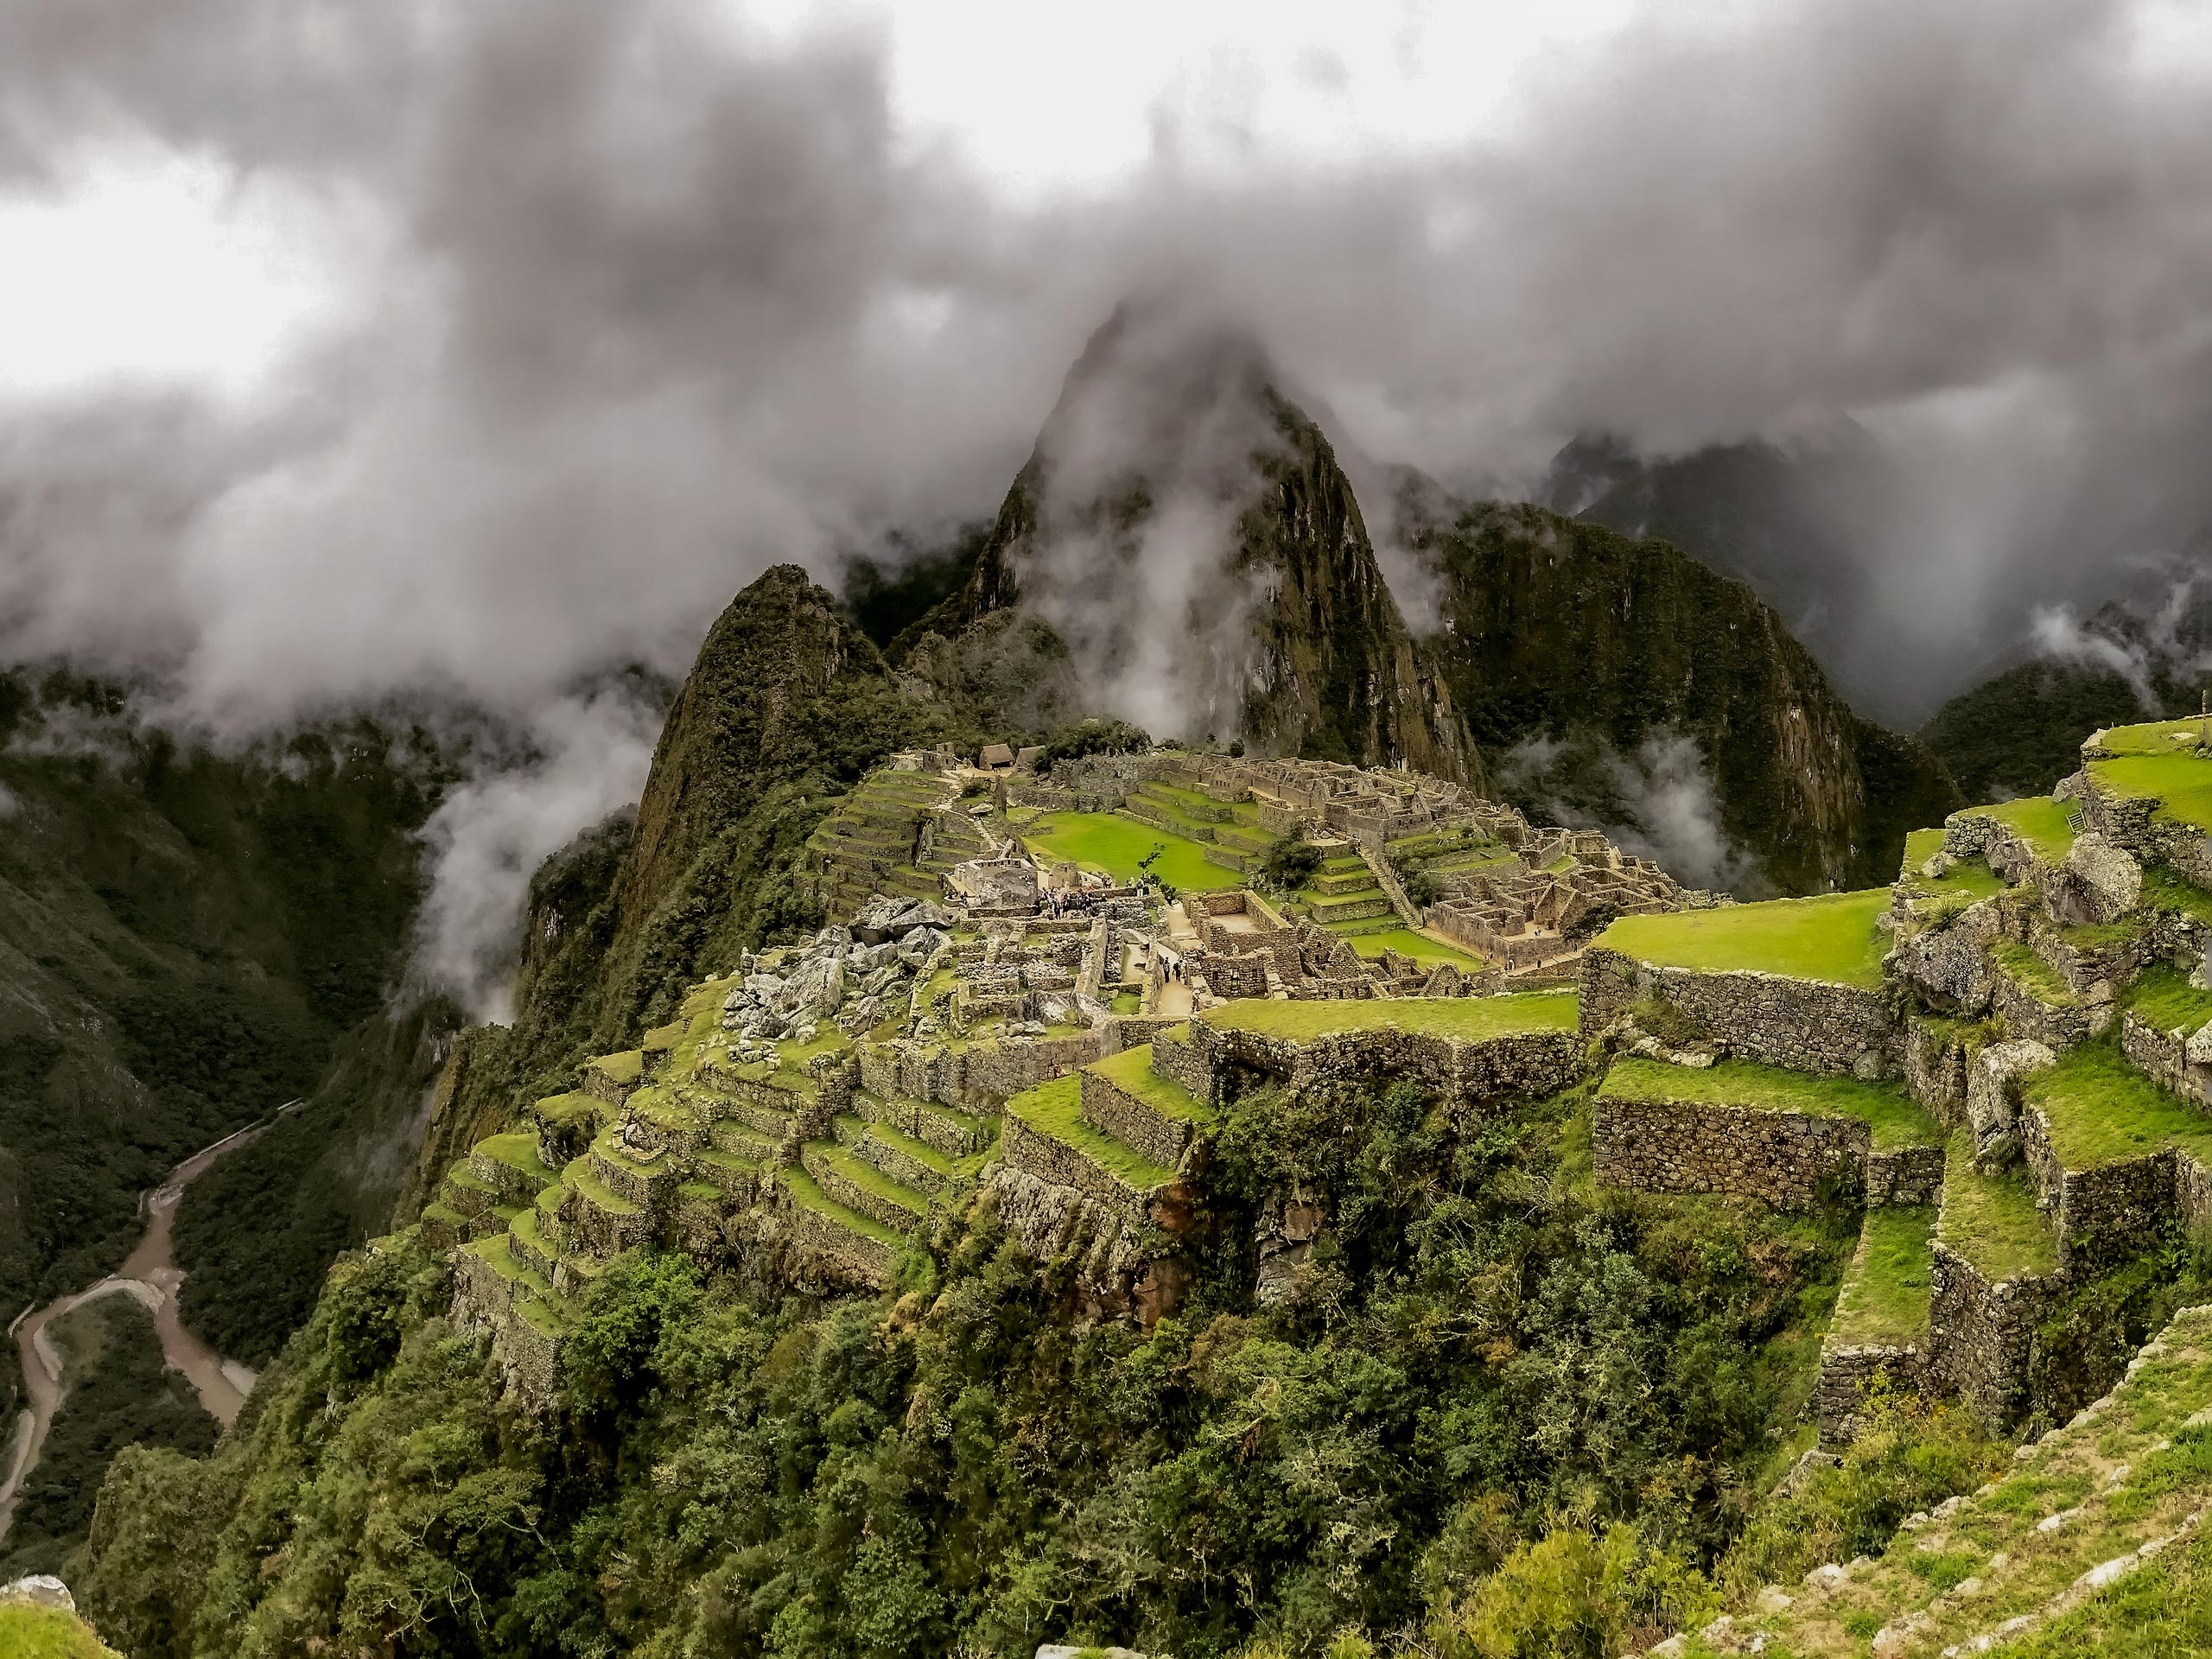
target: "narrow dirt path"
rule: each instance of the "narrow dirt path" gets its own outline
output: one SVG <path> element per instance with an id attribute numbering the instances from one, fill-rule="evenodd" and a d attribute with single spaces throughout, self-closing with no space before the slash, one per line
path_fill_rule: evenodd
<path id="1" fill-rule="evenodd" d="M 127 1294 L 151 1311 L 166 1364 L 191 1381 L 204 1408 L 227 1427 L 234 1422 L 257 1377 L 251 1369 L 220 1355 L 181 1322 L 177 1297 L 186 1274 L 175 1263 L 172 1233 L 175 1212 L 186 1187 L 223 1155 L 257 1137 L 270 1123 L 302 1108 L 297 1099 L 281 1108 L 270 1119 L 235 1132 L 189 1157 L 140 1201 L 148 1224 L 138 1243 L 114 1274 L 18 1316 L 9 1332 L 17 1339 L 29 1407 L 19 1414 L 5 1453 L 8 1471 L 0 1484 L 0 1540 L 10 1528 L 22 1485 L 39 1460 L 48 1429 L 67 1392 L 61 1356 L 47 1331 L 54 1320 L 105 1295 Z"/>

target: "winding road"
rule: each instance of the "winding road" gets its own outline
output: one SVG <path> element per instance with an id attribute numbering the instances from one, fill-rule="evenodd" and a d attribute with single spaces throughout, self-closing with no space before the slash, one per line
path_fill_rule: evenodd
<path id="1" fill-rule="evenodd" d="M 28 1408 L 20 1413 L 8 1443 L 6 1478 L 0 1482 L 0 1540 L 10 1529 L 22 1485 L 38 1462 L 50 1424 L 67 1393 L 61 1357 L 47 1330 L 54 1320 L 106 1295 L 128 1294 L 152 1312 L 165 1363 L 191 1381 L 204 1408 L 227 1428 L 234 1422 L 256 1380 L 256 1373 L 238 1362 L 222 1357 L 181 1322 L 176 1298 L 186 1274 L 175 1263 L 171 1237 L 175 1213 L 186 1187 L 225 1154 L 254 1138 L 277 1119 L 298 1110 L 305 1103 L 295 1099 L 263 1122 L 248 1126 L 202 1149 L 175 1167 L 160 1185 L 141 1198 L 141 1211 L 147 1218 L 146 1231 L 118 1271 L 89 1287 L 20 1315 L 8 1330 L 18 1340 Z"/>

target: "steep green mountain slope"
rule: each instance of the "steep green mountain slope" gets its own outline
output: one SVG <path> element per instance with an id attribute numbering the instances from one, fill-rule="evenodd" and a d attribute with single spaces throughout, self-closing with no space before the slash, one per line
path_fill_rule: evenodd
<path id="1" fill-rule="evenodd" d="M 189 750 L 128 724 L 118 692 L 55 677 L 38 686 L 0 677 L 0 1318 L 95 1278 L 119 1260 L 139 1230 L 137 1198 L 186 1154 L 315 1089 L 340 1033 L 373 1014 L 396 974 L 422 887 L 413 835 L 432 807 L 442 777 L 431 751 L 368 728 L 301 735 L 282 753 L 235 757 Z M 245 1297 L 257 1287 L 231 1282 L 213 1255 L 195 1294 Z M 208 1243 L 266 1218 L 235 1214 L 200 1224 L 195 1236 Z M 0 1404 L 16 1383 L 12 1356 L 0 1379 Z"/>
<path id="2" fill-rule="evenodd" d="M 404 1242 L 342 1268 L 246 1432 L 206 1462 L 134 1452 L 109 1479 L 79 1592 L 105 1636 L 134 1655 L 270 1656 L 313 1650 L 435 1654 L 1031 1655 L 1041 1640 L 1122 1641 L 1143 1651 L 1220 1656 L 1258 1631 L 1314 1653 L 1344 1624 L 1434 1630 L 1453 1652 L 1463 1586 L 1549 1534 L 1600 1534 L 1631 1581 L 1620 1605 L 1649 1624 L 1678 1620 L 1707 1595 L 1694 1569 L 1793 1452 L 1767 1433 L 1800 1408 L 1853 1227 L 1847 1213 L 1789 1219 L 1747 1204 L 1646 1201 L 1592 1191 L 1586 1102 L 1573 1096 L 1478 1122 L 1428 1111 L 1413 1090 L 1350 1087 L 1298 1102 L 1258 1094 L 1231 1111 L 1209 1179 L 1239 1218 L 1292 1173 L 1338 1224 L 1281 1306 L 1255 1305 L 1249 1262 L 1220 1252 L 1191 1304 L 1148 1337 L 1114 1322 L 1085 1327 L 987 1210 L 944 1217 L 884 1297 L 753 1306 L 673 1255 L 631 1256 L 612 1271 L 571 1339 L 556 1406 L 542 1421 L 514 1415 L 476 1348 L 446 1339 L 442 1268 Z"/>
<path id="3" fill-rule="evenodd" d="M 1921 679 L 1944 672 L 1943 664 L 1918 664 L 1906 658 L 1882 627 L 1866 553 L 1880 530 L 1875 516 L 1899 487 L 1894 465 L 1867 431 L 1847 421 L 1815 436 L 1785 444 L 1763 442 L 1717 445 L 1662 459 L 1642 455 L 1618 438 L 1592 434 L 1575 440 L 1554 456 L 1539 504 L 1638 539 L 1662 539 L 1680 547 L 1722 575 L 1745 582 L 1777 611 L 1855 706 L 1892 719 L 1926 707 Z"/>
<path id="4" fill-rule="evenodd" d="M 986 725 L 1042 732 L 1077 715 L 1114 712 L 1168 737 L 1240 736 L 1261 753 L 1299 753 L 1365 764 L 1404 762 L 1440 776 L 1470 779 L 1478 767 L 1446 692 L 1425 667 L 1382 576 L 1351 487 L 1319 425 L 1280 391 L 1275 370 L 1249 339 L 1151 309 L 1125 307 L 1090 341 L 1003 504 L 968 581 L 903 642 L 902 670 Z"/>
<path id="5" fill-rule="evenodd" d="M 900 689 L 874 645 L 798 566 L 778 566 L 745 588 L 718 619 L 671 709 L 637 812 L 590 830 L 538 873 L 532 887 L 514 1027 L 469 1033 L 455 1051 L 401 1205 L 410 1213 L 451 1159 L 511 1111 L 517 1097 L 565 1090 L 582 1058 L 624 1046 L 638 1031 L 667 1018 L 685 988 L 746 944 L 818 922 L 813 902 L 788 880 L 789 868 L 809 835 L 849 787 L 892 749 L 956 735 L 972 747 L 979 734 Z"/>
<path id="6" fill-rule="evenodd" d="M 1721 578 L 1667 542 L 1631 540 L 1596 524 L 1563 518 L 1538 508 L 1487 504 L 1459 507 L 1448 519 L 1414 527 L 1411 541 L 1440 580 L 1444 631 L 1424 642 L 1476 742 L 1496 752 L 1537 738 L 1566 741 L 1589 732 L 1618 752 L 1669 734 L 1694 739 L 1709 772 L 1722 830 L 1758 858 L 1766 879 L 1788 892 L 1868 886 L 1893 874 L 1905 834 L 1965 804 L 1940 764 L 1917 745 L 1857 716 L 1771 609 L 1742 583 Z"/>
<path id="7" fill-rule="evenodd" d="M 2009 667 L 1947 702 L 1922 728 L 1920 740 L 1945 760 L 1969 798 L 1979 801 L 2043 793 L 2078 766 L 2080 736 L 2107 727 L 2198 713 L 2207 683 L 2202 666 L 2212 646 L 2212 596 L 2198 595 L 2185 580 L 2157 599 L 2108 601 L 2080 625 L 2073 652 L 2063 661 L 2044 656 Z"/>

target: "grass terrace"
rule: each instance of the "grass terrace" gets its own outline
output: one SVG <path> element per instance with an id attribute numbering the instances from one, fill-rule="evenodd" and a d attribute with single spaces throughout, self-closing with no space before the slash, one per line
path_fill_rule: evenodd
<path id="1" fill-rule="evenodd" d="M 795 1166 L 778 1169 L 775 1175 L 776 1184 L 788 1192 L 797 1204 L 826 1217 L 849 1230 L 895 1249 L 906 1242 L 900 1234 L 879 1221 L 839 1204 L 827 1197 L 804 1171 Z"/>
<path id="2" fill-rule="evenodd" d="M 2008 938 L 1999 938 L 1990 947 L 1991 961 L 2020 988 L 2042 1002 L 2055 1007 L 2075 1007 L 2079 1000 L 2062 976 L 2026 945 Z"/>
<path id="3" fill-rule="evenodd" d="M 2123 1058 L 2115 1041 L 2109 1036 L 2069 1050 L 2051 1070 L 2024 1080 L 2023 1099 L 2043 1111 L 2049 1122 L 2052 1149 L 2068 1169 L 2079 1170 L 2152 1154 L 2171 1145 L 2187 1150 L 2202 1160 L 2212 1163 L 2212 1119 L 2160 1087 Z"/>
<path id="4" fill-rule="evenodd" d="M 1961 1131 L 1948 1143 L 1943 1197 L 1935 1233 L 1936 1240 L 1974 1266 L 1993 1284 L 2021 1274 L 2044 1275 L 2055 1272 L 2058 1264 L 2056 1246 L 2024 1172 L 2017 1167 L 1995 1177 L 1980 1172 L 1974 1164 L 1972 1135 Z"/>
<path id="5" fill-rule="evenodd" d="M 2183 753 L 2130 754 L 2089 763 L 2088 770 L 2099 785 L 2113 795 L 2158 801 L 2158 817 L 2202 830 L 2212 830 L 2212 761 L 2192 749 Z"/>
<path id="6" fill-rule="evenodd" d="M 113 1650 L 102 1643 L 92 1629 L 73 1613 L 20 1599 L 0 1602 L 0 1651 L 15 1659 L 119 1659 Z"/>
<path id="7" fill-rule="evenodd" d="M 1173 1171 L 1149 1160 L 1127 1145 L 1097 1129 L 1080 1117 L 1080 1080 L 1073 1074 L 1046 1082 L 1007 1100 L 1004 1115 L 1043 1135 L 1077 1149 L 1139 1192 L 1166 1185 L 1174 1178 Z"/>
<path id="8" fill-rule="evenodd" d="M 2051 863 L 2062 861 L 2071 849 L 2075 833 L 2068 823 L 2063 804 L 2051 798 L 2030 797 L 1970 809 L 1969 816 L 1992 819 L 2011 829 L 2038 858 Z"/>
<path id="9" fill-rule="evenodd" d="M 1942 1145 L 1944 1135 L 1936 1119 L 1899 1085 L 1864 1082 L 1853 1077 L 1815 1077 L 1748 1061 L 1724 1060 L 1709 1068 L 1691 1068 L 1637 1058 L 1615 1063 L 1599 1091 L 1603 1097 L 1793 1113 L 1823 1117 L 1852 1117 L 1868 1123 L 1876 1151 Z"/>
<path id="10" fill-rule="evenodd" d="M 1348 1032 L 1382 1028 L 1474 1041 L 1523 1033 L 1574 1030 L 1577 1020 L 1577 995 L 1570 990 L 1484 997 L 1292 1001 L 1250 1000 L 1227 1002 L 1197 1017 L 1215 1027 L 1294 1040 L 1307 1040 Z"/>
<path id="11" fill-rule="evenodd" d="M 1754 970 L 1868 989 L 1879 989 L 1885 943 L 1874 923 L 1891 901 L 1888 888 L 1618 918 L 1593 943 L 1646 963 L 1710 972 Z"/>
<path id="12" fill-rule="evenodd" d="M 1938 878 L 1921 874 L 1921 867 L 1942 849 L 1944 832 L 1940 829 L 1925 829 L 1908 834 L 1899 878 L 1915 893 L 1939 898 L 1957 898 L 1967 904 L 2005 891 L 2005 883 L 1979 857 L 1957 861 L 1948 873 Z"/>
<path id="13" fill-rule="evenodd" d="M 1127 1095 L 1168 1116 L 1202 1125 L 1212 1122 L 1215 1114 L 1179 1084 L 1156 1072 L 1152 1067 L 1149 1046 L 1141 1046 L 1096 1062 L 1085 1068 L 1107 1080 Z"/>
<path id="14" fill-rule="evenodd" d="M 1830 1334 L 1846 1346 L 1903 1346 L 1924 1343 L 1928 1334 L 1931 1296 L 1933 1207 L 1923 1206 L 1880 1206 L 1867 1211 L 1860 1249 L 1847 1274 L 1836 1306 Z"/>
<path id="15" fill-rule="evenodd" d="M 1468 974 L 1480 971 L 1484 963 L 1465 950 L 1421 933 L 1400 926 L 1375 932 L 1347 935 L 1357 952 L 1364 957 L 1378 957 L 1388 949 L 1415 960 L 1434 965 L 1450 964 Z"/>
<path id="16" fill-rule="evenodd" d="M 2212 1019 L 2212 992 L 2197 988 L 2182 974 L 2170 966 L 2161 965 L 2146 969 L 2129 993 L 2126 1007 L 2139 1019 L 2160 1032 L 2194 1032 Z"/>
<path id="17" fill-rule="evenodd" d="M 1141 861 L 1160 846 L 1166 849 L 1150 868 L 1156 879 L 1181 890 L 1208 891 L 1241 886 L 1245 875 L 1211 861 L 1209 845 L 1113 815 L 1052 812 L 1041 815 L 1022 829 L 1022 838 L 1030 851 L 1041 859 L 1068 861 L 1125 884 L 1138 880 Z"/>
<path id="18" fill-rule="evenodd" d="M 2145 865 L 2141 901 L 2146 908 L 2178 913 L 2212 925 L 2212 894 L 2182 878 L 2166 865 L 2153 863 Z"/>
<path id="19" fill-rule="evenodd" d="M 2198 743 L 2203 734 L 2204 724 L 2197 716 L 2184 719 L 2144 723 L 2108 728 L 2101 734 L 2097 747 L 2117 757 L 2170 754 Z"/>

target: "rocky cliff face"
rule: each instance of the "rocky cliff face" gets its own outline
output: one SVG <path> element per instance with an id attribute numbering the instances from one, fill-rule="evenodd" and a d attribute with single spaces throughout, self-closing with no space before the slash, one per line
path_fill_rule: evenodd
<path id="1" fill-rule="evenodd" d="M 909 645 L 901 667 L 936 694 L 973 709 L 982 723 L 1041 729 L 1077 714 L 1113 713 L 1162 736 L 1241 738 L 1258 753 L 1317 755 L 1367 764 L 1406 763 L 1449 778 L 1468 779 L 1479 768 L 1443 683 L 1427 670 L 1379 569 L 1354 494 L 1321 429 L 1278 389 L 1276 373 L 1253 341 L 1167 310 L 1124 308 L 1090 342 L 1005 501 L 969 580 Z"/>
<path id="2" fill-rule="evenodd" d="M 1658 741 L 1692 741 L 1708 774 L 1719 831 L 1757 860 L 1759 874 L 1786 892 L 1872 885 L 1892 874 L 1907 829 L 1940 820 L 1961 802 L 1940 765 L 1916 745 L 1857 717 L 1772 610 L 1742 583 L 1724 579 L 1665 542 L 1636 540 L 1530 506 L 1481 504 L 1413 528 L 1412 541 L 1440 582 L 1441 631 L 1422 643 L 1475 742 L 1501 751 L 1570 744 L 1578 734 L 1594 734 L 1616 755 Z"/>
<path id="3" fill-rule="evenodd" d="M 1880 513 L 1900 489 L 1893 465 L 1871 435 L 1854 423 L 1843 423 L 1814 438 L 1786 445 L 1758 442 L 1717 446 L 1661 460 L 1639 455 L 1618 439 L 1594 435 L 1578 438 L 1555 456 L 1539 504 L 1567 515 L 1586 518 L 1632 537 L 1655 537 L 1671 542 L 1721 575 L 1744 581 L 1774 609 L 1855 705 L 1895 719 L 1927 706 L 1916 701 L 1941 680 L 1942 664 L 1931 664 L 1915 676 L 1915 665 L 1884 628 L 1867 554 L 1881 539 Z"/>

